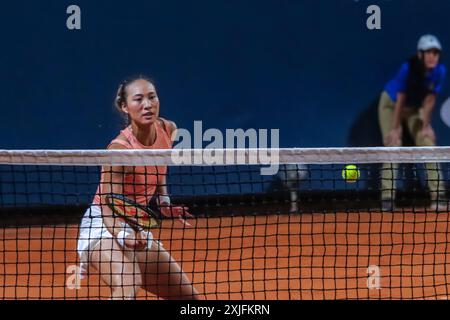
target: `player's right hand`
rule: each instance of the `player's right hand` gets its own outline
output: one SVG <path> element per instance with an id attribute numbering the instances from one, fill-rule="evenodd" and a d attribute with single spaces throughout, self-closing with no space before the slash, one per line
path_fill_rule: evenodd
<path id="1" fill-rule="evenodd" d="M 401 136 L 402 132 L 401 128 L 397 128 L 399 129 L 392 129 L 385 138 L 384 141 L 384 145 L 388 147 L 402 146 L 401 145 Z"/>
<path id="2" fill-rule="evenodd" d="M 138 250 L 144 250 L 147 246 L 147 239 L 143 236 L 142 232 L 133 232 L 131 233 L 125 237 L 124 242 L 125 246 L 131 249 Z"/>

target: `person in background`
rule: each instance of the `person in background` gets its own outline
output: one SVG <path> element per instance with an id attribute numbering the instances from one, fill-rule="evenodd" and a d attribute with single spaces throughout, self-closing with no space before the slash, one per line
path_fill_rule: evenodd
<path id="1" fill-rule="evenodd" d="M 417 52 L 407 61 L 402 64 L 397 74 L 385 86 L 380 98 L 378 109 L 380 127 L 385 147 L 397 147 L 402 145 L 402 130 L 408 130 L 414 140 L 415 146 L 436 146 L 436 136 L 431 124 L 432 113 L 434 109 L 437 95 L 441 91 L 446 73 L 446 67 L 440 61 L 442 47 L 437 37 L 428 34 L 423 36 L 418 40 Z M 447 210 L 447 204 L 444 198 L 445 191 L 441 173 L 438 165 L 434 163 L 428 163 L 426 166 L 428 186 L 430 191 L 431 205 L 430 210 L 437 211 Z M 396 194 L 396 178 L 399 164 L 383 164 L 381 188 L 382 188 L 381 203 L 382 211 L 393 211 Z"/>

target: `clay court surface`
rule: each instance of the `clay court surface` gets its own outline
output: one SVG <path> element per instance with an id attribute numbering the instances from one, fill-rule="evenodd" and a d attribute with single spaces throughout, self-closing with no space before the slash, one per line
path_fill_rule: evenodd
<path id="1" fill-rule="evenodd" d="M 450 281 L 449 214 L 409 213 L 349 213 L 255 216 L 197 219 L 194 228 L 184 229 L 170 221 L 165 221 L 160 230 L 155 230 L 154 234 L 180 263 L 204 299 L 387 299 L 447 299 Z M 0 229 L 0 299 L 107 299 L 110 291 L 94 274 L 81 281 L 80 289 L 69 289 L 66 285 L 71 274 L 67 272 L 68 268 L 78 263 L 76 248 L 78 225 L 60 225 L 56 226 L 9 228 Z M 370 265 L 379 266 L 379 288 L 368 289 L 368 269 Z M 153 295 L 141 290 L 139 298 L 156 299 Z"/>

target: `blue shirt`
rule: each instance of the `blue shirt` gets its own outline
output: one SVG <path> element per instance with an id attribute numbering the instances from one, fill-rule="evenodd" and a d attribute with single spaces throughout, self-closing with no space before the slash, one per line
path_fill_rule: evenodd
<path id="1" fill-rule="evenodd" d="M 409 64 L 410 63 L 406 62 L 401 65 L 400 69 L 394 78 L 389 81 L 385 86 L 384 89 L 395 103 L 397 99 L 397 92 L 406 92 L 407 79 L 409 71 Z M 439 64 L 427 74 L 426 79 L 426 84 L 431 91 L 437 94 L 441 91 L 443 83 L 445 78 L 446 72 L 446 68 L 443 64 Z"/>

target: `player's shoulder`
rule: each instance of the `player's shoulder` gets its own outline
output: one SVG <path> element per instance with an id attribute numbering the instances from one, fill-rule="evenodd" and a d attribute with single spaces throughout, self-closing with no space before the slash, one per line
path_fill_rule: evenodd
<path id="1" fill-rule="evenodd" d="M 437 65 L 436 70 L 437 70 L 439 74 L 445 74 L 447 70 L 446 66 L 443 64 L 441 63 Z"/>
<path id="2" fill-rule="evenodd" d="M 410 67 L 410 65 L 409 61 L 406 61 L 402 63 L 400 67 L 400 71 L 403 72 L 408 72 Z"/>
<path id="3" fill-rule="evenodd" d="M 161 117 L 158 118 L 160 119 L 158 119 L 162 125 L 168 132 L 173 133 L 177 128 L 177 126 L 175 122 Z"/>
<path id="4" fill-rule="evenodd" d="M 129 149 L 128 144 L 129 146 L 129 142 L 125 135 L 122 133 L 120 133 L 115 139 L 111 141 L 112 142 L 108 145 L 107 149 Z"/>

